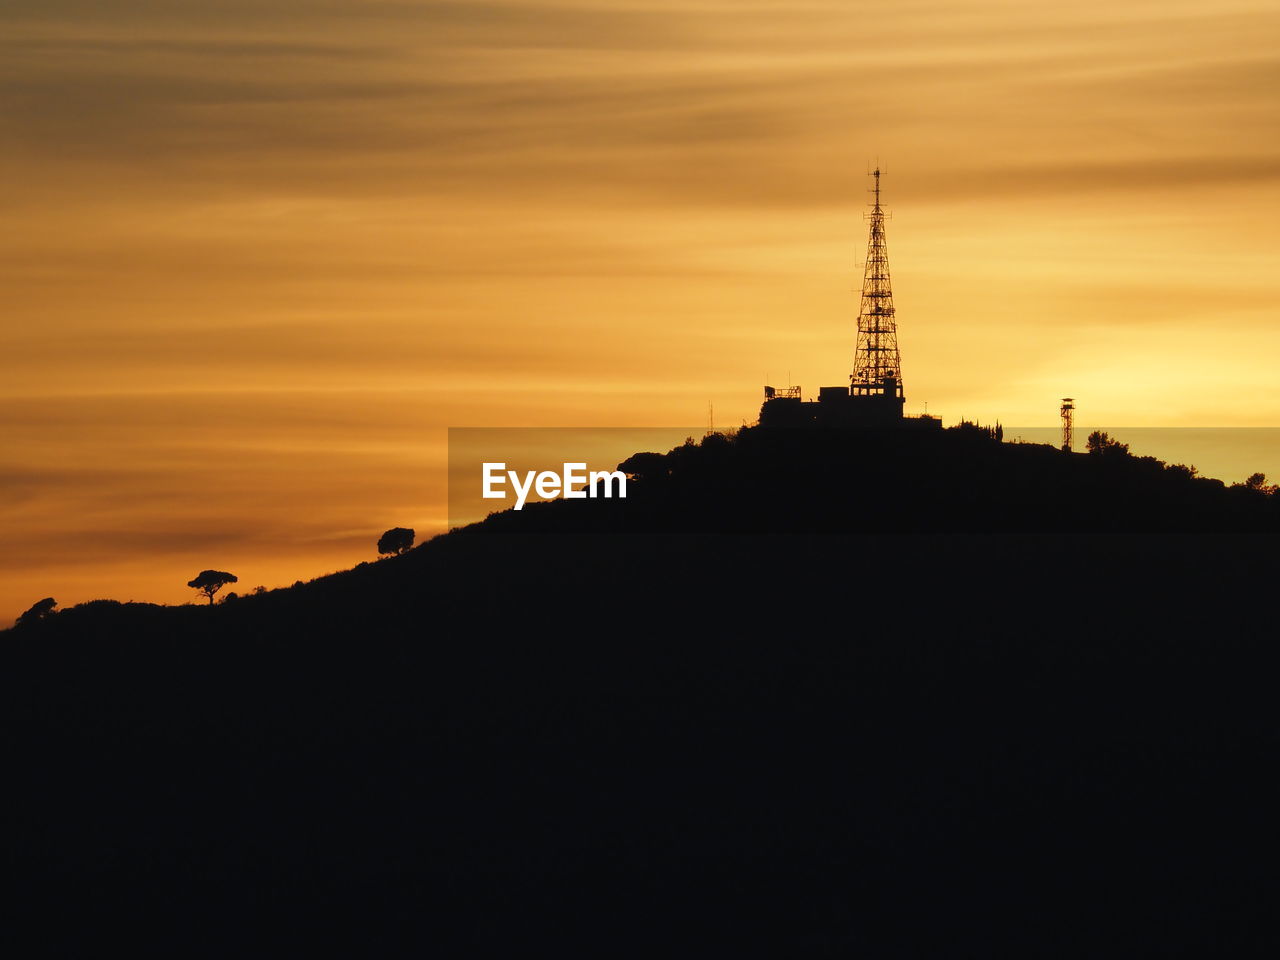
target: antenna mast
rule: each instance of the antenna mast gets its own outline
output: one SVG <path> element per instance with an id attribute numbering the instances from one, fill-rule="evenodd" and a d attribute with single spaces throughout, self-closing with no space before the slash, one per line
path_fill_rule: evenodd
<path id="1" fill-rule="evenodd" d="M 870 232 L 860 304 L 854 368 L 850 379 L 853 396 L 875 394 L 904 397 L 899 350 L 896 333 L 896 319 L 891 287 L 884 223 L 885 217 L 880 198 L 880 169 L 878 165 L 871 174 L 874 178 L 872 211 L 868 216 L 870 223 Z"/>

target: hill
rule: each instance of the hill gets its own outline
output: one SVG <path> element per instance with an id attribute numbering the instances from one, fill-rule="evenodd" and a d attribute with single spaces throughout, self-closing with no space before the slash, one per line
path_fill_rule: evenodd
<path id="1" fill-rule="evenodd" d="M 591 509 L 581 509 L 578 502 L 556 502 L 540 510 L 491 516 L 485 528 L 505 531 L 594 532 L 895 534 L 900 533 L 1273 533 L 1280 530 L 1280 501 L 1262 479 L 1257 489 L 1197 476 L 1193 467 L 1130 455 L 1127 446 L 1101 433 L 1096 452 L 1067 454 L 1044 444 L 1000 443 L 993 430 L 966 423 L 942 432 L 746 428 L 731 435 L 713 434 L 664 454 L 640 453 L 620 465 L 638 481 L 625 501 L 591 501 Z"/>
<path id="2" fill-rule="evenodd" d="M 635 481 L 626 501 L 558 501 L 498 515 L 399 556 L 295 587 L 211 606 L 81 605 L 3 635 L 2 732 L 11 814 L 5 853 L 22 880 L 16 913 L 75 919 L 42 926 L 46 944 L 75 950 L 127 929 L 133 943 L 164 938 L 191 954 L 292 953 L 317 943 L 378 954 L 554 949 L 607 954 L 866 951 L 875 955 L 1241 953 L 1275 946 L 1269 906 L 1277 850 L 1273 631 L 1266 627 L 1277 497 L 1207 481 L 1112 449 L 1089 456 L 1000 442 L 969 427 L 909 441 L 889 434 L 752 430 L 626 461 Z"/>

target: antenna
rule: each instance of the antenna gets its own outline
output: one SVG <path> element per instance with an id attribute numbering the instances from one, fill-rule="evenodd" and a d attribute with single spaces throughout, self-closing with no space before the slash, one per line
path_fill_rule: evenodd
<path id="1" fill-rule="evenodd" d="M 900 356 L 896 333 L 896 314 L 893 299 L 887 253 L 880 181 L 882 170 L 878 162 L 870 174 L 873 178 L 873 200 L 871 212 L 865 216 L 871 221 L 858 318 L 854 368 L 850 378 L 853 396 L 883 395 L 904 398 Z"/>

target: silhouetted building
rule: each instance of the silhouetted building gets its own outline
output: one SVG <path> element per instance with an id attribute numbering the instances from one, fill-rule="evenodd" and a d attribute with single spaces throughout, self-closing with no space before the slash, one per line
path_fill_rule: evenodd
<path id="1" fill-rule="evenodd" d="M 783 390 L 765 386 L 765 399 L 760 415 L 760 426 L 858 426 L 918 429 L 941 429 L 941 418 L 929 416 L 904 417 L 903 412 L 904 399 L 900 384 L 895 379 L 886 377 L 879 392 L 854 392 L 849 386 L 820 387 L 817 401 L 803 401 L 799 386 Z"/>

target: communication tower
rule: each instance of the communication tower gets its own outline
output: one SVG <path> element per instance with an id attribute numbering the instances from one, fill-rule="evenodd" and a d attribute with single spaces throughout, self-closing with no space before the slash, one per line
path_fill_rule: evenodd
<path id="1" fill-rule="evenodd" d="M 852 396 L 878 395 L 904 398 L 899 348 L 896 333 L 896 315 L 892 293 L 884 225 L 885 217 L 880 198 L 880 170 L 878 165 L 872 173 L 874 179 L 872 211 L 867 216 L 871 223 L 860 304 L 854 365 L 851 381 Z"/>

